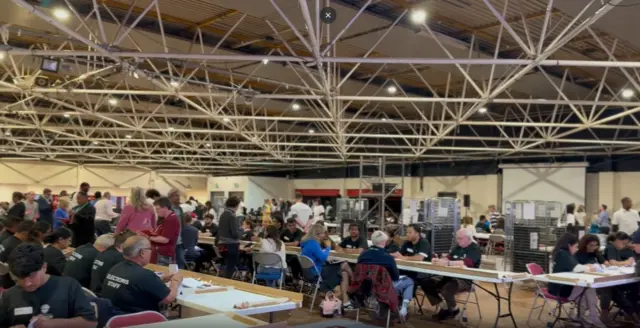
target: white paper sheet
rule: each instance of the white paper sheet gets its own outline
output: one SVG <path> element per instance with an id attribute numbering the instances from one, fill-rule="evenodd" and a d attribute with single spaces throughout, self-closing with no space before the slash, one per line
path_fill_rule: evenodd
<path id="1" fill-rule="evenodd" d="M 448 214 L 448 207 L 439 207 L 438 210 L 438 217 L 446 217 Z"/>
<path id="2" fill-rule="evenodd" d="M 529 202 L 523 204 L 522 213 L 522 219 L 530 220 L 534 220 L 535 218 L 535 203 Z"/>
<path id="3" fill-rule="evenodd" d="M 538 234 L 537 232 L 531 232 L 530 235 L 530 249 L 534 249 L 537 250 L 539 246 L 538 247 L 539 243 Z"/>
<path id="4" fill-rule="evenodd" d="M 523 217 L 523 208 L 522 203 L 518 202 L 516 202 L 514 208 L 514 215 L 515 219 L 522 219 Z"/>

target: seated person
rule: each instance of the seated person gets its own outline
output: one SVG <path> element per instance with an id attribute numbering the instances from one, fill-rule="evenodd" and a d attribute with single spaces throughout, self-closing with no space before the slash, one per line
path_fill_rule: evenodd
<path id="1" fill-rule="evenodd" d="M 37 243 L 43 245 L 45 236 L 51 233 L 52 227 L 48 222 L 44 221 L 36 221 L 34 225 L 29 234 L 28 241 L 29 242 Z"/>
<path id="2" fill-rule="evenodd" d="M 29 238 L 29 235 L 35 224 L 33 221 L 23 221 L 15 228 L 15 233 L 11 236 L 5 239 L 0 248 L 0 262 L 7 263 L 11 253 L 16 247 L 24 242 L 28 242 Z M 15 285 L 15 284 L 9 273 L 0 276 L 0 288 L 7 289 Z"/>
<path id="3" fill-rule="evenodd" d="M 281 235 L 281 239 L 285 244 L 287 246 L 299 246 L 302 238 L 304 234 L 302 230 L 298 228 L 295 218 L 287 218 L 286 230 L 283 231 Z"/>
<path id="4" fill-rule="evenodd" d="M 352 224 L 349 226 L 350 236 L 343 239 L 339 246 L 339 251 L 352 254 L 358 254 L 367 249 L 368 247 L 368 243 L 367 239 L 360 234 L 360 227 L 356 224 Z"/>
<path id="5" fill-rule="evenodd" d="M 246 219 L 242 221 L 242 225 L 241 227 L 242 229 L 240 241 L 252 241 L 254 237 L 254 231 L 255 225 L 248 219 Z"/>
<path id="6" fill-rule="evenodd" d="M 625 266 L 634 264 L 634 260 L 633 256 L 629 256 L 625 250 L 629 248 L 630 237 L 626 232 L 619 231 L 614 234 L 610 235 L 607 240 L 607 245 L 605 246 L 604 257 L 609 263 L 610 265 L 617 266 Z M 623 261 L 622 255 L 626 257 Z"/>
<path id="7" fill-rule="evenodd" d="M 362 252 L 358 258 L 357 263 L 360 264 L 365 264 L 378 265 L 386 268 L 393 282 L 393 286 L 397 294 L 402 296 L 403 301 L 399 313 L 403 322 L 406 318 L 408 306 L 413 297 L 414 281 L 406 276 L 400 276 L 395 260 L 385 249 L 389 238 L 383 231 L 375 231 L 371 237 L 373 246 Z"/>
<path id="8" fill-rule="evenodd" d="M 317 271 L 313 272 L 303 272 L 307 278 L 320 275 L 323 281 L 322 291 L 332 291 L 337 285 L 341 286 L 343 306 L 346 309 L 354 309 L 351 303 L 347 293 L 350 280 L 353 274 L 347 262 L 324 264 L 327 260 L 331 250 L 330 242 L 326 240 L 321 243 L 325 237 L 325 227 L 315 224 L 310 226 L 309 230 L 300 243 L 302 250 L 301 255 L 309 257 L 314 264 Z"/>
<path id="9" fill-rule="evenodd" d="M 407 237 L 399 252 L 390 254 L 397 259 L 412 261 L 431 261 L 431 246 L 428 240 L 427 240 L 421 236 L 422 230 L 420 226 L 416 224 L 410 224 L 407 229 Z"/>
<path id="10" fill-rule="evenodd" d="M 67 258 L 67 263 L 64 270 L 63 275 L 76 279 L 84 288 L 90 288 L 92 271 L 93 265 L 96 258 L 100 253 L 114 245 L 114 238 L 113 234 L 104 234 L 97 238 L 93 244 L 86 244 L 79 247 Z"/>
<path id="11" fill-rule="evenodd" d="M 14 235 L 19 224 L 25 220 L 22 219 L 18 217 L 12 216 L 6 219 L 4 223 L 4 228 L 0 234 L 0 245 L 8 238 Z"/>
<path id="12" fill-rule="evenodd" d="M 554 263 L 552 270 L 553 273 L 566 272 L 595 272 L 596 268 L 592 264 L 580 265 L 574 256 L 578 249 L 578 240 L 576 236 L 567 232 L 563 237 L 558 240 L 552 254 L 552 259 Z M 589 313 L 587 320 L 589 324 L 599 328 L 604 328 L 607 326 L 600 320 L 597 302 L 597 297 L 596 290 L 591 288 L 577 287 L 553 283 L 548 283 L 548 290 L 550 294 L 559 297 L 565 298 L 571 301 L 576 301 L 581 298 L 581 306 L 586 307 Z"/>
<path id="13" fill-rule="evenodd" d="M 400 249 L 398 245 L 395 240 L 397 229 L 388 229 L 387 232 L 388 238 L 386 246 L 384 247 L 386 251 L 390 254 L 398 253 Z"/>
<path id="14" fill-rule="evenodd" d="M 62 227 L 57 229 L 51 234 L 46 236 L 44 242 L 49 244 L 43 251 L 45 263 L 47 264 L 47 274 L 57 276 L 62 276 L 67 260 L 63 251 L 70 246 L 72 236 L 72 232 L 66 228 Z"/>
<path id="15" fill-rule="evenodd" d="M 475 227 L 476 227 L 476 232 L 489 233 L 491 233 L 491 223 L 487 218 L 485 215 L 481 215 L 478 222 Z"/>
<path id="16" fill-rule="evenodd" d="M 258 268 L 258 271 L 262 273 L 284 274 L 287 268 L 286 255 L 286 247 L 280 239 L 280 234 L 278 228 L 274 225 L 269 225 L 266 230 L 266 235 L 260 242 L 260 253 L 271 253 L 276 254 L 280 257 L 281 263 L 279 266 L 265 267 Z M 274 284 L 276 281 L 271 281 L 270 283 Z"/>
<path id="17" fill-rule="evenodd" d="M 102 297 L 110 300 L 115 308 L 126 313 L 135 313 L 143 311 L 160 311 L 159 304 L 169 304 L 175 300 L 178 294 L 180 285 L 183 279 L 181 273 L 171 274 L 165 273 L 161 278 L 152 271 L 144 268 L 150 261 L 152 255 L 150 242 L 142 236 L 132 236 L 127 239 L 123 246 L 123 254 L 126 260 L 116 265 L 108 272 L 102 288 Z M 168 288 L 166 282 L 170 283 Z"/>
<path id="18" fill-rule="evenodd" d="M 97 255 L 92 266 L 90 288 L 97 296 L 101 295 L 102 285 L 108 273 L 112 267 L 124 261 L 124 256 L 122 255 L 123 245 L 128 238 L 137 234 L 135 232 L 128 230 L 123 230 L 115 235 L 114 244 Z"/>
<path id="19" fill-rule="evenodd" d="M 41 245 L 30 243 L 22 243 L 12 252 L 9 258 L 8 263 L 11 274 L 16 280 L 16 285 L 4 292 L 0 301 L 0 327 L 67 327 L 90 328 L 96 327 L 96 316 L 79 283 L 70 277 L 52 276 L 46 273 L 47 265 L 44 261 L 43 249 Z"/>
<path id="20" fill-rule="evenodd" d="M 436 305 L 441 303 L 443 298 L 448 308 L 441 308 L 439 312 L 432 317 L 437 320 L 444 320 L 454 318 L 460 313 L 455 296 L 457 292 L 470 290 L 472 281 L 446 277 L 426 279 L 421 282 L 421 286 L 427 298 L 432 305 Z M 438 259 L 433 259 L 433 264 L 445 266 L 460 267 L 479 268 L 482 255 L 480 248 L 473 240 L 473 235 L 469 230 L 461 229 L 456 232 L 456 244 L 446 258 Z"/>
<path id="21" fill-rule="evenodd" d="M 212 237 L 217 237 L 218 227 L 213 221 L 214 220 L 214 216 L 210 214 L 206 214 L 205 216 L 204 214 L 204 224 L 203 224 L 201 229 L 200 230 L 201 233 L 210 233 Z"/>
<path id="22" fill-rule="evenodd" d="M 182 244 L 185 251 L 185 260 L 189 262 L 195 262 L 200 256 L 201 251 L 196 248 L 198 241 L 199 233 L 197 229 L 191 225 L 193 219 L 190 214 L 183 214 L 181 235 L 182 239 Z"/>

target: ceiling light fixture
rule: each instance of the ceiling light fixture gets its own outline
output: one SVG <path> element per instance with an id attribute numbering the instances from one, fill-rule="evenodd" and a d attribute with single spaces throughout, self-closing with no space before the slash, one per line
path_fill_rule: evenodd
<path id="1" fill-rule="evenodd" d="M 66 113 L 62 115 L 66 118 L 69 118 L 70 116 L 70 114 Z"/>
<path id="2" fill-rule="evenodd" d="M 108 101 L 109 104 L 113 106 L 117 105 L 118 104 L 118 100 L 115 98 L 110 98 Z"/>
<path id="3" fill-rule="evenodd" d="M 53 16 L 60 20 L 65 20 L 69 19 L 70 15 L 70 13 L 68 9 L 60 7 L 53 9 Z"/>
<path id="4" fill-rule="evenodd" d="M 315 130 L 314 129 L 310 129 L 307 131 L 311 134 L 315 133 Z"/>
<path id="5" fill-rule="evenodd" d="M 412 9 L 410 15 L 410 20 L 415 24 L 420 25 L 425 23 L 427 18 L 427 14 L 426 10 L 422 9 Z"/>
<path id="6" fill-rule="evenodd" d="M 174 87 L 179 87 L 179 85 L 180 85 L 178 81 L 172 80 L 170 83 L 171 86 Z"/>
<path id="7" fill-rule="evenodd" d="M 621 94 L 622 97 L 626 99 L 628 99 L 634 96 L 635 93 L 634 92 L 632 89 L 624 89 Z"/>
<path id="8" fill-rule="evenodd" d="M 387 87 L 387 93 L 391 94 L 395 94 L 397 91 L 397 87 L 395 85 L 391 85 Z"/>
<path id="9" fill-rule="evenodd" d="M 176 128 L 173 127 L 169 127 L 168 129 L 172 131 Z"/>
<path id="10" fill-rule="evenodd" d="M 130 135 L 125 135 L 125 138 L 130 139 L 133 137 Z"/>
<path id="11" fill-rule="evenodd" d="M 295 112 L 296 111 L 300 109 L 300 105 L 296 103 L 292 104 L 292 108 Z"/>
<path id="12" fill-rule="evenodd" d="M 481 113 L 485 113 L 487 112 L 487 108 L 486 107 L 482 107 L 478 109 L 478 112 Z"/>
<path id="13" fill-rule="evenodd" d="M 204 145 L 207 147 L 211 147 L 211 144 L 208 143 Z"/>
<path id="14" fill-rule="evenodd" d="M 223 121 L 225 122 L 229 122 L 230 120 L 230 119 L 225 117 L 224 119 L 223 117 Z"/>
<path id="15" fill-rule="evenodd" d="M 6 131 L 5 134 L 5 136 L 11 136 L 11 132 L 10 131 Z"/>
<path id="16" fill-rule="evenodd" d="M 92 144 L 94 145 L 98 145 L 98 142 L 97 141 L 93 141 Z"/>
<path id="17" fill-rule="evenodd" d="M 168 149 L 168 152 L 172 152 L 172 149 Z"/>
<path id="18" fill-rule="evenodd" d="M 382 121 L 387 121 L 387 118 L 382 118 Z"/>
<path id="19" fill-rule="evenodd" d="M 0 60 L 3 60 L 5 58 L 6 54 L 6 52 L 4 51 L 0 51 Z"/>
<path id="20" fill-rule="evenodd" d="M 269 63 L 269 59 L 266 59 L 266 58 L 262 60 L 262 62 L 265 66 L 266 65 Z"/>

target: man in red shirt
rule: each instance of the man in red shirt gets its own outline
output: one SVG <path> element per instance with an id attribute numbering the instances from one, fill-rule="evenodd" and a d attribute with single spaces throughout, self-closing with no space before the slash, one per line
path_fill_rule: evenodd
<path id="1" fill-rule="evenodd" d="M 167 266 L 174 263 L 175 263 L 175 251 L 176 245 L 180 232 L 180 220 L 174 212 L 170 200 L 166 197 L 159 197 L 154 203 L 158 217 L 163 218 L 158 224 L 157 228 L 151 237 L 149 236 L 154 252 L 154 257 L 151 262 Z"/>

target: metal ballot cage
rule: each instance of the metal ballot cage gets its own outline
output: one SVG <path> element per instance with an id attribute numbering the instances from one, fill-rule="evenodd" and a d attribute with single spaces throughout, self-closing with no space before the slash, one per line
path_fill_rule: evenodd
<path id="1" fill-rule="evenodd" d="M 557 226 L 558 218 L 557 211 L 559 203 L 555 202 L 537 201 L 507 201 L 505 205 L 505 253 L 504 270 L 515 272 L 527 272 L 526 264 L 535 262 L 547 270 L 550 266 L 550 254 L 556 242 L 557 236 Z"/>
<path id="2" fill-rule="evenodd" d="M 455 198 L 431 198 L 424 201 L 424 212 L 426 215 L 426 226 L 427 230 L 423 232 L 430 243 L 432 250 L 432 254 L 438 254 L 449 253 L 455 241 L 455 234 L 460 226 L 460 201 Z"/>

